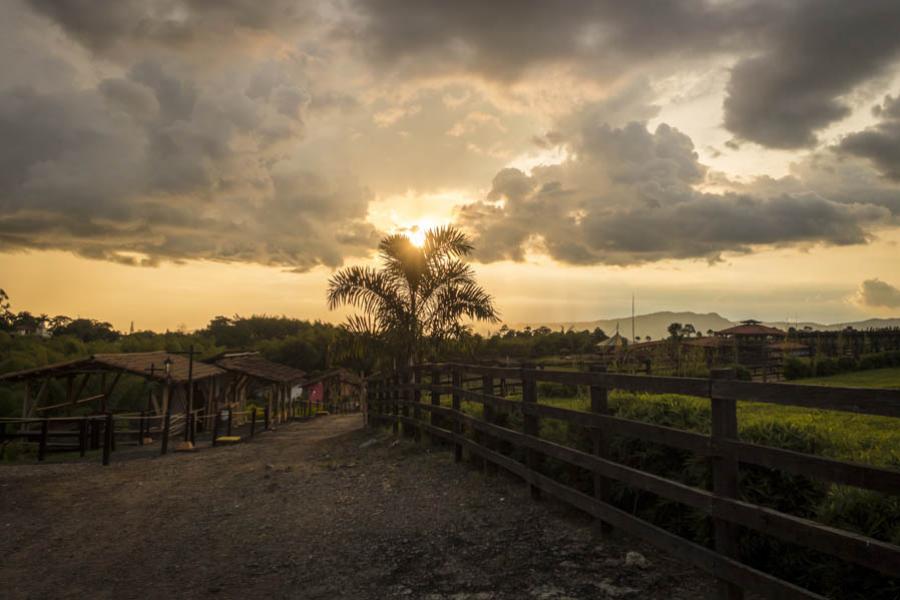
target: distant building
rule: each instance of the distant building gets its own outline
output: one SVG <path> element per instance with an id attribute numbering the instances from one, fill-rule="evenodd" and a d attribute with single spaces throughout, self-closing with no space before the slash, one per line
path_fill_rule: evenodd
<path id="1" fill-rule="evenodd" d="M 777 328 L 766 326 L 755 320 L 745 320 L 739 325 L 715 332 L 715 337 L 726 338 L 733 338 L 741 342 L 759 342 L 780 340 L 786 337 L 787 333 Z"/>
<path id="2" fill-rule="evenodd" d="M 13 332 L 13 335 L 24 337 L 39 337 L 44 339 L 48 339 L 52 337 L 52 332 L 43 321 L 33 325 L 25 325 L 17 327 Z"/>
<path id="3" fill-rule="evenodd" d="M 614 352 L 624 348 L 629 345 L 629 340 L 623 336 L 617 331 L 613 336 L 594 344 L 598 351 L 603 352 Z"/>

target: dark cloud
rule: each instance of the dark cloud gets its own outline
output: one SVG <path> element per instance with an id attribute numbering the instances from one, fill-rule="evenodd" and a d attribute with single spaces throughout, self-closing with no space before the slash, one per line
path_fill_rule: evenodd
<path id="1" fill-rule="evenodd" d="M 121 45 L 150 44 L 165 46 L 184 46 L 209 41 L 234 43 L 234 35 L 245 32 L 267 35 L 273 31 L 284 31 L 307 22 L 312 18 L 311 11 L 302 3 L 291 0 L 273 0 L 262 2 L 251 0 L 122 0 L 108 3 L 98 3 L 91 0 L 29 0 L 30 5 L 37 11 L 52 19 L 71 35 L 95 51 L 109 52 Z"/>
<path id="2" fill-rule="evenodd" d="M 285 142 L 302 136 L 301 101 L 290 98 L 291 88 L 282 84 L 270 95 L 253 99 L 235 90 L 192 80 L 155 62 L 140 62 L 122 77 L 102 79 L 95 88 L 49 93 L 23 87 L 0 91 L 0 138 L 17 141 L 0 147 L 0 251 L 27 249 L 65 249 L 82 256 L 130 264 L 155 265 L 161 260 L 199 259 L 254 262 L 305 270 L 317 265 L 339 266 L 347 255 L 365 255 L 376 243 L 377 231 L 365 221 L 370 192 L 348 174 L 313 172 L 284 158 Z"/>
<path id="3" fill-rule="evenodd" d="M 835 245 L 866 243 L 873 227 L 889 222 L 892 214 L 887 207 L 855 200 L 843 203 L 799 185 L 794 189 L 782 182 L 768 190 L 752 189 L 714 193 L 698 191 L 706 179 L 706 169 L 700 162 L 689 137 L 663 123 L 652 133 L 636 122 L 619 129 L 587 122 L 568 144 L 570 157 L 559 165 L 535 168 L 530 175 L 514 168 L 498 172 L 486 200 L 465 206 L 460 213 L 461 222 L 475 232 L 481 261 L 522 260 L 529 249 L 537 249 L 560 261 L 573 264 L 632 264 L 674 258 L 698 258 L 717 261 L 723 252 L 749 252 L 753 247 L 820 243 Z"/>
<path id="4" fill-rule="evenodd" d="M 449 3 L 438 0 L 407 2 L 403 0 L 367 0 L 356 3 L 353 32 L 359 36 L 373 60 L 409 69 L 413 72 L 430 73 L 436 69 L 470 71 L 501 80 L 515 79 L 531 67 L 560 62 L 590 62 L 592 69 L 622 71 L 622 59 L 631 61 L 668 54 L 668 58 L 722 45 L 722 39 L 741 34 L 739 27 L 748 26 L 759 17 L 741 7 L 717 5 L 700 0 L 661 3 L 648 0 L 630 2 L 565 0 L 558 2 L 545 2 L 541 0 L 505 0 L 490 2 L 467 0 Z"/>
<path id="5" fill-rule="evenodd" d="M 814 145 L 817 131 L 847 116 L 851 109 L 844 96 L 862 83 L 885 72 L 900 56 L 900 4 L 895 0 L 848 2 L 841 0 L 787 2 L 759 0 L 748 2 L 555 2 L 443 2 L 439 0 L 410 3 L 399 0 L 360 1 L 358 8 L 364 16 L 360 37 L 375 62 L 429 77 L 436 72 L 472 72 L 494 80 L 510 81 L 522 78 L 531 67 L 552 64 L 570 65 L 592 79 L 598 75 L 612 80 L 655 67 L 662 69 L 676 61 L 689 68 L 691 59 L 741 56 L 733 66 L 724 105 L 725 127 L 739 138 L 773 148 L 794 148 Z"/>
<path id="6" fill-rule="evenodd" d="M 867 307 L 884 308 L 900 308 L 900 289 L 876 278 L 863 281 L 860 286 L 857 293 L 857 299 L 859 303 Z"/>
<path id="7" fill-rule="evenodd" d="M 900 4 L 894 0 L 876 0 L 864 2 L 846 2 L 842 0 L 784 3 L 791 8 L 784 18 L 771 22 L 761 33 L 762 45 L 754 56 L 741 59 L 733 68 L 725 105 L 725 127 L 741 138 L 774 148 L 794 148 L 814 145 L 816 131 L 848 115 L 851 108 L 843 97 L 857 85 L 884 72 L 900 55 L 900 37 L 897 33 L 900 22 Z"/>
<path id="8" fill-rule="evenodd" d="M 894 181 L 900 182 L 900 96 L 894 98 L 887 96 L 882 105 L 877 106 L 873 112 L 877 116 L 881 117 L 881 121 L 876 125 L 863 131 L 850 134 L 844 137 L 837 146 L 837 151 L 867 159 L 887 178 Z"/>

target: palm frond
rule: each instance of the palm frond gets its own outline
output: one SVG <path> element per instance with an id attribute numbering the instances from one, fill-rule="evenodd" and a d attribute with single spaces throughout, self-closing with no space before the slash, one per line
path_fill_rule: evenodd
<path id="1" fill-rule="evenodd" d="M 453 257 L 462 257 L 470 254 L 474 248 L 471 244 L 467 235 L 457 228 L 448 225 L 431 229 L 427 231 L 425 237 L 424 249 L 426 255 L 441 255 Z"/>

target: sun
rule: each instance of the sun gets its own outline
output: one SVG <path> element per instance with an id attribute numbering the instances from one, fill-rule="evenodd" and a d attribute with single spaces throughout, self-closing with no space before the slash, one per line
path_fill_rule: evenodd
<path id="1" fill-rule="evenodd" d="M 406 234 L 412 244 L 419 248 L 423 247 L 425 243 L 426 234 L 424 228 L 420 226 L 415 226 Z"/>

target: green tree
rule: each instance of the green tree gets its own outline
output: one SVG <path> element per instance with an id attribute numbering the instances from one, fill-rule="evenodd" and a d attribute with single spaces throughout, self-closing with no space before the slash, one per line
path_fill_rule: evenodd
<path id="1" fill-rule="evenodd" d="M 466 331 L 463 318 L 496 323 L 498 316 L 492 298 L 475 280 L 474 270 L 463 260 L 474 250 L 466 235 L 451 226 L 427 230 L 422 248 L 414 245 L 407 236 L 400 234 L 391 235 L 380 241 L 379 250 L 382 268 L 351 266 L 336 272 L 329 281 L 328 305 L 331 310 L 346 305 L 360 309 L 363 313 L 350 316 L 346 328 L 363 338 L 367 338 L 394 354 L 404 365 L 412 360 L 421 361 L 426 343 L 436 350 L 445 341 L 461 338 Z"/>

